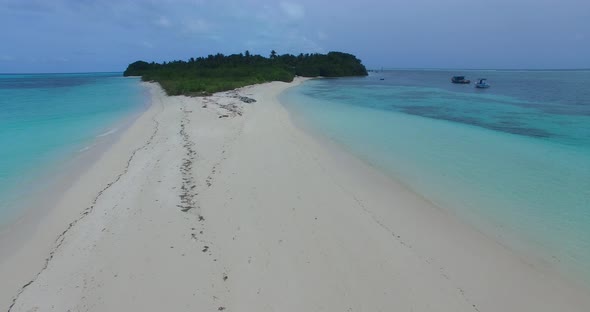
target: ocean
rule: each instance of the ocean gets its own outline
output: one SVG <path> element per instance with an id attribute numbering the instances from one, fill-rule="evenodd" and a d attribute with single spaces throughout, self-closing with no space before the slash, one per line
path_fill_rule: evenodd
<path id="1" fill-rule="evenodd" d="M 5 225 L 21 216 L 27 207 L 21 203 L 33 197 L 51 184 L 56 173 L 67 168 L 72 159 L 84 153 L 94 153 L 93 147 L 97 141 L 104 141 L 118 132 L 124 125 L 124 121 L 145 108 L 148 101 L 148 94 L 137 78 L 123 78 L 121 73 L 89 73 L 87 74 L 0 74 L 0 226 Z"/>
<path id="2" fill-rule="evenodd" d="M 368 163 L 408 186 L 412 190 L 512 249 L 557 268 L 567 274 L 590 283 L 590 87 L 590 71 L 456 71 L 434 70 L 393 70 L 370 73 L 368 77 L 311 80 L 282 94 L 282 101 L 307 128 L 329 139 Z M 468 85 L 451 84 L 450 79 L 453 75 L 465 75 L 473 83 Z M 487 78 L 491 89 L 475 89 L 473 82 L 477 78 Z"/>

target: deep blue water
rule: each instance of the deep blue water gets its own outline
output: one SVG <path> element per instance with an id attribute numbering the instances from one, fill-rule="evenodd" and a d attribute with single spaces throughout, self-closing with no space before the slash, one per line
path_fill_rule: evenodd
<path id="1" fill-rule="evenodd" d="M 0 225 L 18 216 L 19 212 L 16 208 L 19 202 L 34 195 L 34 186 L 41 173 L 64 163 L 70 158 L 91 145 L 96 138 L 104 134 L 116 132 L 115 125 L 131 114 L 141 109 L 146 103 L 146 94 L 137 79 L 121 77 L 121 73 L 92 73 L 90 74 L 50 74 L 0 75 Z"/>
<path id="2" fill-rule="evenodd" d="M 302 116 L 308 126 L 338 143 L 361 158 L 401 181 L 417 192 L 509 246 L 553 263 L 572 276 L 583 276 L 590 282 L 590 87 L 590 71 L 452 71 L 399 70 L 371 73 L 370 77 L 311 80 L 283 95 L 289 109 Z M 482 90 L 470 85 L 450 84 L 452 75 L 465 75 L 468 79 L 487 78 L 492 88 Z"/>

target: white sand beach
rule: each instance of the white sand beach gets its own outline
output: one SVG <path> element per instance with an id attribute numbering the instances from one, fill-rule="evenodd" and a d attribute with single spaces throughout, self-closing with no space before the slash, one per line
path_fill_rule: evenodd
<path id="1" fill-rule="evenodd" d="M 277 98 L 281 92 L 304 81 L 299 79 L 292 83 L 272 82 L 201 98 L 167 97 L 157 84 L 146 84 L 152 95 L 153 105 L 68 189 L 23 245 L 9 255 L 0 255 L 0 309 L 7 311 L 393 311 L 537 311 L 590 311 L 588 291 L 547 268 L 533 263 L 443 211 L 365 163 L 298 128 Z M 244 103 L 239 96 L 256 99 L 256 103 Z"/>

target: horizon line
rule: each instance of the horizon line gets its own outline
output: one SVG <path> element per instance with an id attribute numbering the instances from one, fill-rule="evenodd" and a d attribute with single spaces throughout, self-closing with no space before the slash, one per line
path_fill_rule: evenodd
<path id="1" fill-rule="evenodd" d="M 383 67 L 379 68 L 367 67 L 367 71 L 384 71 L 407 70 L 440 71 L 590 71 L 590 67 L 586 68 L 515 68 L 447 68 L 443 67 L 439 68 L 433 67 Z M 103 74 L 112 73 L 123 73 L 124 69 L 120 71 L 91 71 L 69 72 L 14 72 L 0 73 L 0 75 L 31 75 L 54 74 L 58 75 L 61 74 L 94 74 L 105 73 Z"/>
<path id="2" fill-rule="evenodd" d="M 122 73 L 125 71 L 83 71 L 81 72 L 19 72 L 1 73 L 0 71 L 0 75 L 32 75 L 51 74 L 83 74 L 110 73 Z"/>
<path id="3" fill-rule="evenodd" d="M 384 70 L 384 71 L 391 70 L 433 70 L 431 71 L 440 70 L 440 71 L 447 70 L 454 70 L 477 71 L 590 71 L 590 67 L 586 68 L 447 68 L 443 67 L 439 68 L 431 67 L 398 67 L 400 68 L 392 67 L 388 68 L 386 67 L 381 68 L 371 68 L 367 70 L 375 71 Z"/>

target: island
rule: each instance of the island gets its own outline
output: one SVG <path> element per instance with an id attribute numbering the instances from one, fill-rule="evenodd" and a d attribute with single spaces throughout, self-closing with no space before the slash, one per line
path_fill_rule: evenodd
<path id="1" fill-rule="evenodd" d="M 139 61 L 130 64 L 124 72 L 124 76 L 140 76 L 143 81 L 158 82 L 168 95 L 178 95 L 197 96 L 208 95 L 217 92 L 230 90 L 249 85 L 275 81 L 292 82 L 295 76 L 310 77 L 330 77 L 367 76 L 367 70 L 360 60 L 352 54 L 337 52 L 292 55 L 288 54 L 279 55 L 273 50 L 268 57 L 253 55 L 248 51 L 239 54 L 225 55 L 220 53 L 205 57 L 191 58 L 187 61 L 180 60 L 160 63 Z"/>

